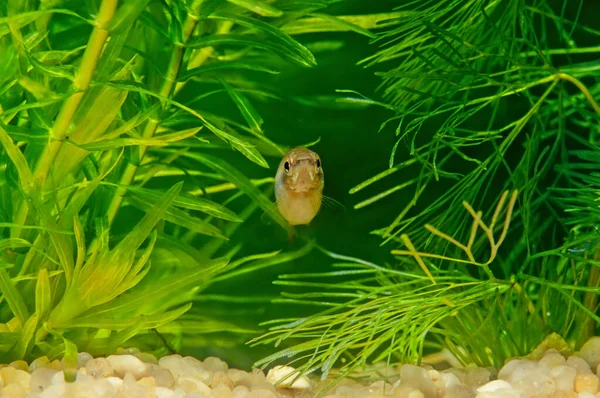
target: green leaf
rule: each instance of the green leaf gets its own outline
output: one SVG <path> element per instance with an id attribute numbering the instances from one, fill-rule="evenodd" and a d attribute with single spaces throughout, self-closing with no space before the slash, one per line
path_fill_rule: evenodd
<path id="1" fill-rule="evenodd" d="M 90 143 L 82 144 L 78 144 L 71 140 L 66 141 L 77 147 L 90 151 L 101 151 L 124 147 L 125 146 L 166 146 L 171 143 L 180 141 L 195 136 L 203 127 L 196 127 L 173 133 L 160 135 L 150 138 L 121 138 L 106 140 L 102 140 Z"/>
<path id="2" fill-rule="evenodd" d="M 211 123 L 199 113 L 193 109 L 169 98 L 156 94 L 146 89 L 138 87 L 137 83 L 126 82 L 128 83 L 122 83 L 108 82 L 102 84 L 109 86 L 119 87 L 124 89 L 141 93 L 158 98 L 163 101 L 179 108 L 185 111 L 201 120 L 205 126 L 209 128 L 212 132 L 220 138 L 228 142 L 236 149 L 246 156 L 247 158 L 263 167 L 268 167 L 268 165 L 260 153 L 247 142 L 240 139 L 233 135 L 228 133 Z"/>
<path id="3" fill-rule="evenodd" d="M 225 80 L 221 79 L 221 83 L 225 88 L 251 129 L 257 133 L 264 134 L 261 128 L 261 126 L 264 121 L 254 108 L 250 102 L 244 94 L 233 89 Z"/>
<path id="4" fill-rule="evenodd" d="M 138 0 L 136 1 L 123 2 L 118 8 L 113 16 L 104 28 L 112 34 L 119 34 L 126 31 L 135 23 L 139 16 L 144 11 L 150 0 Z"/>
<path id="5" fill-rule="evenodd" d="M 17 343 L 21 337 L 21 333 L 13 332 L 0 332 L 0 352 L 5 353 L 10 352 Z"/>
<path id="6" fill-rule="evenodd" d="M 15 166 L 17 170 L 23 189 L 26 195 L 30 194 L 35 184 L 33 176 L 26 159 L 21 151 L 14 143 L 0 124 L 0 143 L 4 148 L 7 154 Z"/>
<path id="7" fill-rule="evenodd" d="M 38 326 L 38 315 L 39 314 L 35 313 L 29 317 L 23 326 L 21 333 L 20 338 L 17 344 L 14 348 L 15 356 L 17 358 L 24 358 L 28 352 L 33 338 Z"/>
<path id="8" fill-rule="evenodd" d="M 201 163 L 219 173 L 227 177 L 227 179 L 243 192 L 255 201 L 271 218 L 285 229 L 290 231 L 290 227 L 287 222 L 275 208 L 273 202 L 266 197 L 245 175 L 222 160 L 218 158 L 205 154 L 191 153 L 187 153 L 183 155 Z"/>
<path id="9" fill-rule="evenodd" d="M 167 209 L 163 217 L 164 219 L 168 221 L 186 228 L 194 232 L 227 240 L 227 238 L 222 234 L 218 228 L 207 222 L 196 217 L 192 216 L 185 212 L 174 207 Z M 145 211 L 150 210 L 156 201 L 152 198 L 139 195 L 132 195 L 128 197 L 128 201 L 133 205 Z"/>
<path id="10" fill-rule="evenodd" d="M 176 309 L 167 312 L 145 316 L 132 317 L 128 317 L 124 319 L 116 319 L 111 315 L 96 315 L 84 316 L 76 318 L 66 325 L 69 327 L 99 328 L 113 330 L 120 330 L 127 327 L 138 326 L 139 330 L 152 329 L 156 329 L 165 323 L 169 323 L 178 318 L 190 309 L 193 304 L 189 303 Z"/>
<path id="11" fill-rule="evenodd" d="M 179 182 L 169 189 L 162 197 L 160 201 L 151 208 L 135 227 L 114 249 L 114 254 L 117 256 L 123 253 L 129 253 L 133 254 L 137 250 L 150 234 L 155 226 L 164 216 L 167 211 L 179 194 L 183 185 L 183 182 Z"/>
<path id="12" fill-rule="evenodd" d="M 87 314 L 83 314 L 86 318 L 91 320 L 96 316 L 101 316 L 114 317 L 116 314 L 139 313 L 142 308 L 152 308 L 170 298 L 178 297 L 185 290 L 210 280 L 214 273 L 218 271 L 227 264 L 229 260 L 225 258 L 221 258 L 200 263 L 197 267 L 181 272 L 177 272 L 167 277 L 160 280 L 149 281 L 142 286 L 137 287 L 108 303 L 92 310 Z"/>
<path id="13" fill-rule="evenodd" d="M 393 12 L 391 13 L 385 13 L 361 15 L 344 15 L 334 16 L 318 13 L 309 14 L 305 17 L 291 20 L 282 26 L 281 30 L 291 35 L 324 32 L 338 32 L 353 31 L 368 37 L 374 38 L 377 36 L 367 29 L 379 29 L 384 28 L 394 22 L 385 23 L 394 19 L 400 18 L 413 13 L 403 12 Z"/>
<path id="14" fill-rule="evenodd" d="M 0 252 L 4 251 L 8 249 L 17 249 L 21 248 L 30 247 L 32 246 L 31 243 L 24 239 L 18 238 L 9 238 L 5 239 L 0 239 Z"/>
<path id="15" fill-rule="evenodd" d="M 159 333 L 175 333 L 181 330 L 183 333 L 191 335 L 214 333 L 230 333 L 251 334 L 253 335 L 261 331 L 260 329 L 251 329 L 241 327 L 233 322 L 229 322 L 215 319 L 211 319 L 207 317 L 201 317 L 195 316 L 199 319 L 182 319 L 170 324 L 168 324 L 158 329 Z M 190 317 L 186 314 L 186 318 Z"/>
<path id="16" fill-rule="evenodd" d="M 39 272 L 36 285 L 36 293 L 35 297 L 36 309 L 36 313 L 40 319 L 44 319 L 49 312 L 51 308 L 51 289 L 49 280 L 48 271 L 46 268 L 42 268 Z"/>
<path id="17" fill-rule="evenodd" d="M 63 340 L 65 348 L 64 351 L 63 361 L 64 378 L 66 382 L 71 382 L 75 381 L 76 377 L 77 368 L 78 360 L 78 350 L 76 345 L 71 341 L 63 336 Z"/>
<path id="18" fill-rule="evenodd" d="M 316 63 L 308 61 L 289 48 L 282 44 L 246 35 L 226 34 L 221 34 L 217 35 L 212 35 L 190 40 L 186 43 L 186 47 L 197 48 L 212 47 L 224 45 L 229 46 L 242 46 L 264 50 L 277 55 L 287 60 L 298 64 L 302 66 L 312 66 Z"/>
<path id="19" fill-rule="evenodd" d="M 226 207 L 222 205 L 203 198 L 192 197 L 188 197 L 180 195 L 174 200 L 173 205 L 182 208 L 192 210 L 197 210 L 215 217 L 234 222 L 242 222 L 242 219 Z M 153 203 L 157 202 L 161 195 L 156 190 L 131 186 L 127 186 L 116 184 L 107 184 L 105 185 L 111 185 L 125 189 L 136 196 L 146 198 L 145 200 L 149 203 Z"/>
<path id="20" fill-rule="evenodd" d="M 37 11 L 25 12 L 19 13 L 6 17 L 0 17 L 0 26 L 7 25 L 12 23 L 20 27 L 23 27 L 34 21 L 42 16 L 52 14 L 62 14 L 76 17 L 86 22 L 93 26 L 94 21 L 84 18 L 72 10 L 64 9 L 50 8 Z"/>
<path id="21" fill-rule="evenodd" d="M 279 17 L 283 15 L 282 11 L 270 5 L 266 2 L 258 0 L 226 0 L 229 2 L 244 8 L 256 14 L 266 17 Z"/>
<path id="22" fill-rule="evenodd" d="M 27 51 L 25 51 L 27 58 L 34 68 L 38 70 L 43 74 L 49 77 L 59 78 L 63 78 L 68 80 L 72 82 L 74 79 L 74 72 L 73 67 L 65 66 L 59 66 L 47 65 L 42 62 L 38 61 L 35 56 Z"/>
<path id="23" fill-rule="evenodd" d="M 187 70 L 179 74 L 177 81 L 180 82 L 184 82 L 195 77 L 208 73 L 213 72 L 231 69 L 234 70 L 249 70 L 273 74 L 279 74 L 280 72 L 263 67 L 264 66 L 238 62 L 216 62 Z"/>
<path id="24" fill-rule="evenodd" d="M 273 39 L 280 43 L 283 47 L 288 49 L 299 57 L 306 66 L 316 66 L 316 61 L 312 53 L 305 47 L 285 33 L 276 27 L 260 20 L 236 14 L 224 12 L 217 12 L 208 17 L 211 19 L 217 19 L 231 21 L 242 26 L 253 29 L 266 34 Z"/>
<path id="25" fill-rule="evenodd" d="M 6 270 L 0 268 L 0 291 L 3 295 L 13 313 L 19 321 L 20 325 L 24 328 L 25 323 L 29 318 L 29 313 L 23 297 L 21 296 Z"/>

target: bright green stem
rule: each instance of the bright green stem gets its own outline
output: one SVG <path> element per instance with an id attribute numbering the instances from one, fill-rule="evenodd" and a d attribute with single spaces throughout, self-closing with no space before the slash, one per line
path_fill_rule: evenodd
<path id="1" fill-rule="evenodd" d="M 113 16 L 116 9 L 118 0 L 103 0 L 100 7 L 95 26 L 90 37 L 79 68 L 73 82 L 76 92 L 65 101 L 50 132 L 50 142 L 46 147 L 37 165 L 35 176 L 40 183 L 40 187 L 44 185 L 56 156 L 67 134 L 68 128 L 88 87 L 105 43 L 108 36 L 108 32 L 105 27 Z"/>
<path id="2" fill-rule="evenodd" d="M 165 79 L 160 90 L 159 94 L 164 97 L 169 97 L 175 85 L 181 66 L 184 50 L 183 43 L 176 43 L 175 47 L 172 53 Z M 108 217 L 109 223 L 111 225 L 118 211 L 121 206 L 126 189 L 122 188 L 118 188 L 110 203 L 108 210 Z M 192 34 L 197 24 L 197 19 L 192 16 L 188 15 L 183 27 L 183 41 L 186 42 Z M 133 180 L 138 167 L 129 163 L 120 181 L 120 186 L 129 186 Z M 148 138 L 154 136 L 159 124 L 157 115 L 154 115 L 146 125 L 143 132 L 143 137 Z M 141 162 L 147 150 L 147 146 L 139 146 L 139 158 Z M 97 241 L 95 241 L 91 248 L 92 252 L 97 248 Z"/>
<path id="3" fill-rule="evenodd" d="M 68 132 L 68 128 L 79 105 L 88 87 L 105 43 L 108 36 L 108 32 L 105 27 L 113 16 L 117 6 L 118 0 L 103 0 L 100 7 L 95 26 L 90 37 L 79 68 L 73 82 L 76 92 L 64 102 L 60 111 L 50 132 L 50 140 L 42 154 L 34 172 L 34 176 L 40 188 L 43 188 L 56 156 Z M 28 208 L 26 203 L 22 202 L 15 215 L 15 224 L 24 224 L 28 214 Z"/>

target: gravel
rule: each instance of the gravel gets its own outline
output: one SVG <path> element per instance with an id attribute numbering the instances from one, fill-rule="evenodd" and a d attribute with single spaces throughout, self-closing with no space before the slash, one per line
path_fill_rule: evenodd
<path id="1" fill-rule="evenodd" d="M 41 357 L 28 364 L 24 361 L 16 361 L 7 365 L 0 365 L 0 398 L 116 397 L 137 398 L 310 398 L 321 390 L 325 382 L 309 377 L 294 377 L 294 369 L 286 366 L 273 367 L 267 374 L 257 369 L 250 372 L 229 368 L 226 362 L 211 356 L 201 361 L 190 356 L 171 355 L 157 359 L 151 355 L 134 350 L 128 350 L 121 354 L 95 358 L 84 352 L 79 354 L 76 373 L 72 372 L 73 382 L 65 382 L 65 370 L 61 361 Z M 426 366 L 420 367 L 407 364 L 386 369 L 386 380 L 347 378 L 324 395 L 328 398 L 364 398 L 387 397 L 422 398 L 600 398 L 600 337 L 594 337 L 587 342 L 579 352 L 567 357 L 554 349 L 547 349 L 537 360 L 518 358 L 507 361 L 501 369 L 469 367 L 465 368 L 456 367 L 440 371 Z"/>

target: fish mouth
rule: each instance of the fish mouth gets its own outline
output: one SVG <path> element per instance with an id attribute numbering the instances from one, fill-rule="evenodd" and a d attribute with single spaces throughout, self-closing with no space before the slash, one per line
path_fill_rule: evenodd
<path id="1" fill-rule="evenodd" d="M 305 192 L 313 189 L 317 187 L 318 183 L 318 176 L 314 171 L 309 168 L 306 168 L 301 170 L 296 174 L 292 176 L 290 185 L 290 189 L 295 192 Z"/>

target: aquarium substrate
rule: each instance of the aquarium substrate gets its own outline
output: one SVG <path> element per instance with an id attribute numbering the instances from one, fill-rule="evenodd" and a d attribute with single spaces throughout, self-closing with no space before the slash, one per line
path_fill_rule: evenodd
<path id="1" fill-rule="evenodd" d="M 294 369 L 287 366 L 276 366 L 265 372 L 256 369 L 250 372 L 229 368 L 227 363 L 216 357 L 208 357 L 201 361 L 190 356 L 170 355 L 157 359 L 152 355 L 133 349 L 115 355 L 94 358 L 86 352 L 79 353 L 76 368 L 67 369 L 60 360 L 49 361 L 47 357 L 38 358 L 29 364 L 24 361 L 16 361 L 0 367 L 0 398 L 118 397 L 135 398 L 307 398 L 319 395 L 328 398 L 402 397 L 409 398 L 600 398 L 600 337 L 594 337 L 584 344 L 579 352 L 566 355 L 553 348 L 546 349 L 537 359 L 516 358 L 508 361 L 499 370 L 470 366 L 437 370 L 430 366 L 417 366 L 406 364 L 399 366 L 372 366 L 360 373 L 344 379 L 325 393 L 323 389 L 332 379 L 321 380 L 313 375 L 285 379 Z"/>

